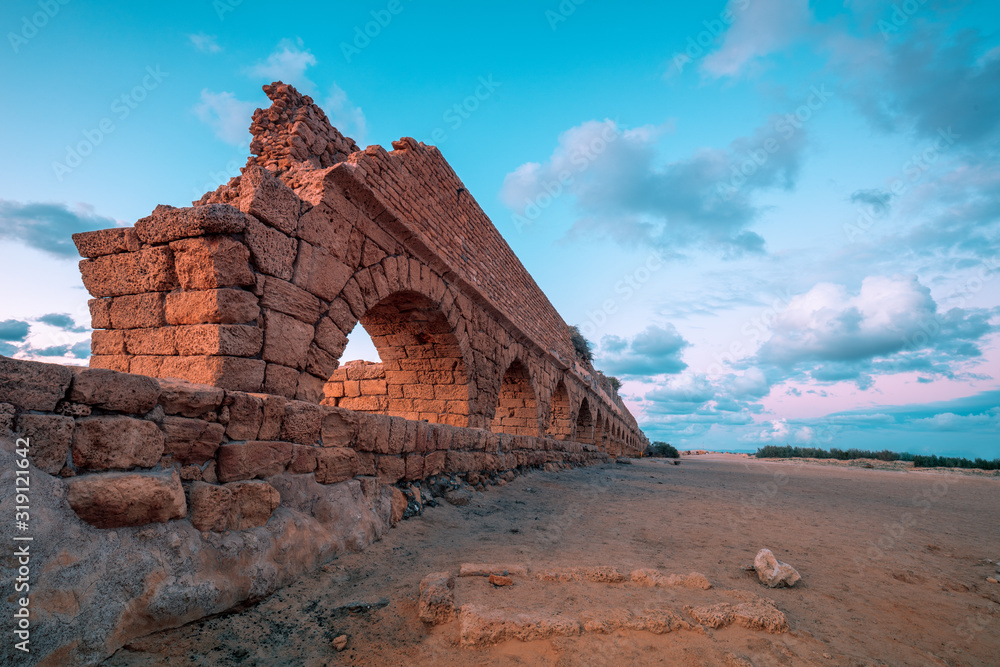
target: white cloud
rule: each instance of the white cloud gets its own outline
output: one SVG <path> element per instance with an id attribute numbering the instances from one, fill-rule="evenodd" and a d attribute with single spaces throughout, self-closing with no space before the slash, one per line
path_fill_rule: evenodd
<path id="1" fill-rule="evenodd" d="M 367 120 L 361 107 L 353 105 L 344 90 L 335 83 L 330 87 L 328 95 L 321 106 L 327 114 L 332 125 L 338 129 L 341 133 L 352 138 L 359 144 L 363 145 L 364 140 L 367 133 Z"/>
<path id="2" fill-rule="evenodd" d="M 763 251 L 764 239 L 747 228 L 762 211 L 754 196 L 761 191 L 794 188 L 807 142 L 806 130 L 789 126 L 787 120 L 775 115 L 749 135 L 736 138 L 725 148 L 702 148 L 678 159 L 662 161 L 656 152 L 661 135 L 673 129 L 673 124 L 626 129 L 611 120 L 585 122 L 560 134 L 556 148 L 544 163 L 527 162 L 506 176 L 500 198 L 515 213 L 515 224 L 535 221 L 560 196 L 570 195 L 581 217 L 575 223 L 570 236 L 605 236 L 626 245 L 643 244 L 661 247 L 676 253 L 678 248 L 697 246 L 723 249 L 728 257 Z"/>
<path id="3" fill-rule="evenodd" d="M 795 0 L 730 0 L 729 7 L 734 17 L 733 23 L 726 33 L 720 48 L 705 58 L 702 64 L 703 70 L 715 77 L 731 77 L 739 74 L 759 59 L 776 51 L 799 39 L 808 28 L 812 17 L 807 3 Z"/>
<path id="4" fill-rule="evenodd" d="M 190 41 L 195 48 L 204 53 L 220 53 L 223 49 L 217 42 L 216 36 L 203 33 L 188 34 Z"/>
<path id="5" fill-rule="evenodd" d="M 315 89 L 315 84 L 305 76 L 306 69 L 317 64 L 315 56 L 309 51 L 303 49 L 303 43 L 301 39 L 295 41 L 286 39 L 281 41 L 276 49 L 265 60 L 247 68 L 247 73 L 251 76 L 258 78 L 266 79 L 268 83 L 275 81 L 280 81 L 308 91 Z"/>
<path id="6" fill-rule="evenodd" d="M 787 307 L 774 321 L 772 338 L 761 347 L 760 356 L 763 361 L 784 365 L 802 361 L 854 361 L 893 353 L 902 349 L 924 330 L 930 331 L 936 312 L 936 305 L 928 289 L 919 283 L 915 277 L 875 277 L 864 278 L 858 295 L 850 295 L 844 286 L 825 283 L 817 285 L 807 293 L 792 298 Z"/>
<path id="7" fill-rule="evenodd" d="M 194 110 L 200 120 L 210 126 L 217 137 L 226 142 L 238 146 L 249 142 L 249 128 L 253 113 L 257 107 L 255 103 L 237 99 L 232 92 L 214 92 L 204 88 L 201 93 L 201 100 Z"/>

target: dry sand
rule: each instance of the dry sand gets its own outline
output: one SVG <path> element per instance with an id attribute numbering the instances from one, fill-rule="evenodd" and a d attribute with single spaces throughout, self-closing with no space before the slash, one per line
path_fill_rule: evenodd
<path id="1" fill-rule="evenodd" d="M 988 583 L 1000 566 L 1000 479 L 933 472 L 898 471 L 757 460 L 729 455 L 686 456 L 678 466 L 657 459 L 523 476 L 504 487 L 493 487 L 463 508 L 442 504 L 402 523 L 363 553 L 346 555 L 255 606 L 138 640 L 108 660 L 107 665 L 633 665 L 1000 665 L 1000 585 Z M 700 571 L 714 584 L 710 591 L 680 588 L 641 589 L 630 584 L 547 584 L 515 575 L 512 588 L 494 588 L 481 579 L 458 579 L 456 603 L 473 602 L 492 609 L 533 610 L 585 619 L 612 609 L 657 607 L 675 609 L 727 600 L 743 591 L 772 600 L 786 615 L 791 630 L 777 635 L 733 625 L 722 629 L 680 630 L 660 635 L 639 631 L 620 631 L 471 648 L 460 647 L 457 621 L 428 630 L 417 618 L 418 583 L 428 572 L 458 571 L 461 563 L 527 563 L 532 571 L 577 566 L 611 566 L 626 571 L 653 567 L 666 574 Z M 766 589 L 741 568 L 764 546 L 798 569 L 803 580 L 792 589 Z M 349 637 L 346 649 L 338 653 L 330 643 L 341 634 Z"/>

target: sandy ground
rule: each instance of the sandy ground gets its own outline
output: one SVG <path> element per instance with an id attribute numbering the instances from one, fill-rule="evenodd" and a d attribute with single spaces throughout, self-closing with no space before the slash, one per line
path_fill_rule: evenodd
<path id="1" fill-rule="evenodd" d="M 1000 585 L 987 582 L 1000 566 L 1000 479 L 931 472 L 910 472 L 756 460 L 727 455 L 686 456 L 677 467 L 662 459 L 522 476 L 505 487 L 492 487 L 462 508 L 442 504 L 402 523 L 363 553 L 345 555 L 253 607 L 138 640 L 109 659 L 106 665 L 631 665 L 1000 665 Z M 484 648 L 461 647 L 457 621 L 428 630 L 416 617 L 420 578 L 431 572 L 453 571 L 468 563 L 526 563 L 535 571 L 553 567 L 612 566 L 625 571 L 654 567 L 664 574 L 702 572 L 713 584 L 711 591 L 677 588 L 640 589 L 628 584 L 547 584 L 519 576 L 511 588 L 493 588 L 480 579 L 457 579 L 456 603 L 474 602 L 494 609 L 546 611 L 581 618 L 615 608 L 682 607 L 723 601 L 743 590 L 772 600 L 786 616 L 791 630 L 780 635 L 734 626 L 713 630 L 680 630 L 660 635 L 635 630 L 522 642 L 515 640 Z M 764 546 L 798 569 L 803 580 L 793 589 L 766 589 L 741 568 Z M 350 637 L 346 649 L 338 653 L 330 643 L 341 634 Z"/>

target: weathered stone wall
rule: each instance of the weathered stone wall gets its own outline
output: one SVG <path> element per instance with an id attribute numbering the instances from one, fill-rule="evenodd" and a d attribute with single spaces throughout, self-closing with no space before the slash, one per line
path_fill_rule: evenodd
<path id="1" fill-rule="evenodd" d="M 357 550 L 377 539 L 435 484 L 481 484 L 481 480 L 541 466 L 583 465 L 609 460 L 595 445 L 528 436 L 517 436 L 349 410 L 267 394 L 253 393 L 101 369 L 68 367 L 0 357 L 0 511 L 15 516 L 14 448 L 27 443 L 31 485 L 33 655 L 27 664 L 88 664 L 100 660 L 134 637 L 167 627 L 173 627 L 268 594 L 348 548 Z M 14 560 L 0 563 L 0 584 L 11 587 L 17 572 Z M 11 641 L 0 647 L 0 663 L 14 656 Z"/>
<path id="2" fill-rule="evenodd" d="M 377 146 L 362 151 L 330 125 L 322 111 L 287 85 L 265 86 L 274 104 L 253 114 L 253 156 L 241 175 L 189 208 L 158 207 L 134 226 L 75 235 L 93 321 L 91 369 L 0 358 L 0 510 L 13 517 L 15 442 L 29 443 L 34 536 L 32 626 L 37 634 L 29 664 L 91 664 L 137 636 L 181 624 L 267 594 L 347 548 L 362 548 L 423 501 L 428 490 L 505 479 L 528 468 L 585 465 L 641 450 L 647 442 L 607 379 L 575 355 L 567 327 L 437 150 L 404 138 L 390 153 Z M 348 336 L 360 322 L 370 334 L 382 361 L 339 364 Z M 0 561 L 0 584 L 11 585 L 15 565 Z M 10 659 L 11 642 L 0 647 L 0 663 Z"/>
<path id="3" fill-rule="evenodd" d="M 234 390 L 264 393 L 409 418 L 520 435 L 550 436 L 596 444 L 606 452 L 638 452 L 647 442 L 619 398 L 574 353 L 567 327 L 437 149 L 404 138 L 389 152 L 377 146 L 346 153 L 354 144 L 331 127 L 318 107 L 286 85 L 265 86 L 274 105 L 254 115 L 255 153 L 242 175 L 189 208 L 160 207 L 133 227 L 76 235 L 84 283 L 93 296 L 93 366 L 152 376 L 181 378 Z M 349 334 L 360 321 L 381 353 L 383 377 L 369 378 L 366 392 L 335 374 Z M 591 441 L 575 433 L 585 413 L 601 426 Z M 558 419 L 553 417 L 553 396 L 560 387 L 562 402 Z"/>

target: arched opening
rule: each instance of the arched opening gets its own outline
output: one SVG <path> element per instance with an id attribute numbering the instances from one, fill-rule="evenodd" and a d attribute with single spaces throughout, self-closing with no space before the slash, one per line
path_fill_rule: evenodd
<path id="1" fill-rule="evenodd" d="M 594 420 L 590 410 L 588 401 L 584 397 L 579 411 L 575 431 L 575 440 L 581 443 L 590 444 L 594 444 Z"/>
<path id="2" fill-rule="evenodd" d="M 425 296 L 416 292 L 406 291 L 391 295 L 372 307 L 360 320 L 360 324 L 370 336 L 381 362 L 362 361 L 348 362 L 334 372 L 325 388 L 326 404 L 366 412 L 375 412 L 410 419 L 461 426 L 469 426 L 469 382 L 465 362 L 453 329 L 440 309 Z"/>
<path id="3" fill-rule="evenodd" d="M 497 407 L 491 425 L 491 430 L 495 433 L 536 436 L 539 434 L 537 401 L 528 370 L 524 364 L 516 359 L 508 369 L 504 376 L 498 398 Z"/>
<path id="4" fill-rule="evenodd" d="M 608 452 L 606 438 L 605 420 L 599 412 L 595 422 L 593 445 L 594 444 L 599 447 L 600 451 L 604 452 Z"/>
<path id="5" fill-rule="evenodd" d="M 558 440 L 567 440 L 572 437 L 573 427 L 569 397 L 564 381 L 560 381 L 551 399 L 550 424 L 546 432 L 548 436 Z"/>

